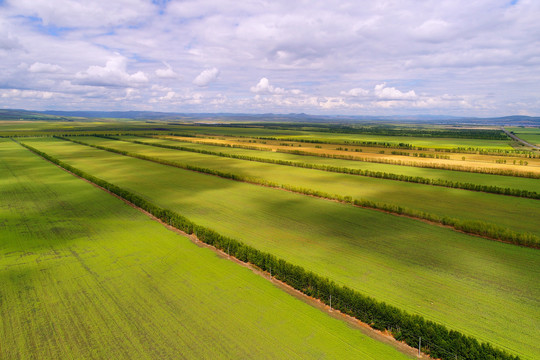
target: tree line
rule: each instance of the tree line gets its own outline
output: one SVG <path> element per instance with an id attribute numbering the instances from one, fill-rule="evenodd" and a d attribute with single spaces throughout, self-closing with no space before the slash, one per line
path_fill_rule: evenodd
<path id="1" fill-rule="evenodd" d="M 196 224 L 178 213 L 160 207 L 131 192 L 76 168 L 52 156 L 23 143 L 19 143 L 36 154 L 74 174 L 87 180 L 119 196 L 164 222 L 188 234 L 194 234 L 199 240 L 216 248 L 246 263 L 250 263 L 264 271 L 270 272 L 277 279 L 308 295 L 317 299 L 337 310 L 354 317 L 376 329 L 389 331 L 397 340 L 402 341 L 415 348 L 420 336 L 426 345 L 421 349 L 433 357 L 448 360 L 460 359 L 475 360 L 495 359 L 502 360 L 519 360 L 518 356 L 512 355 L 487 343 L 481 343 L 474 338 L 453 330 L 448 330 L 445 326 L 423 318 L 422 316 L 410 314 L 398 308 L 376 300 L 348 287 L 339 285 L 333 281 L 265 252 L 260 251 L 235 239 L 223 236 L 211 229 Z"/>
<path id="2" fill-rule="evenodd" d="M 317 190 L 272 182 L 264 179 L 231 173 L 154 157 L 145 155 L 88 143 L 81 141 L 64 137 L 57 137 L 57 138 L 106 151 L 122 155 L 136 158 L 164 165 L 216 176 L 227 179 L 275 188 L 278 188 L 305 195 L 314 196 L 326 199 L 339 201 L 357 206 L 379 210 L 399 215 L 404 215 L 452 227 L 457 230 L 474 235 L 477 235 L 496 240 L 533 248 L 540 248 L 540 237 L 529 233 L 519 233 L 497 225 L 474 220 L 463 220 L 429 213 L 397 205 L 379 202 L 375 202 L 364 199 L 354 199 L 350 196 L 344 196 L 336 194 L 332 194 Z"/>
<path id="3" fill-rule="evenodd" d="M 319 170 L 331 172 L 385 179 L 453 188 L 489 193 L 536 199 L 540 199 L 540 194 L 532 191 L 479 184 L 459 182 L 450 180 L 425 178 L 426 177 L 415 176 L 360 169 L 356 169 L 320 164 L 305 163 L 286 160 L 263 158 L 245 155 L 231 154 L 201 149 L 196 149 L 187 147 L 155 143 L 151 143 L 129 139 L 122 139 L 110 136 L 96 135 L 94 136 L 116 140 L 121 140 L 143 145 L 191 152 L 250 161 Z M 253 147 L 247 146 L 252 151 Z"/>
<path id="4" fill-rule="evenodd" d="M 528 171 L 526 172 L 507 169 L 487 168 L 473 167 L 458 165 L 453 165 L 441 163 L 428 163 L 379 158 L 363 157 L 355 155 L 351 155 L 331 154 L 289 149 L 276 149 L 275 152 L 306 156 L 314 156 L 328 158 L 347 160 L 394 165 L 416 167 L 465 172 L 479 173 L 484 174 L 540 179 L 540 174 Z M 271 149 L 237 144 L 227 144 L 208 142 L 191 141 L 185 140 L 186 142 L 190 142 L 208 145 L 263 151 L 272 151 Z M 139 137 L 145 137 L 144 135 L 138 134 Z M 174 142 L 179 140 L 170 139 Z M 301 142 L 305 142 L 305 140 L 298 140 Z"/>

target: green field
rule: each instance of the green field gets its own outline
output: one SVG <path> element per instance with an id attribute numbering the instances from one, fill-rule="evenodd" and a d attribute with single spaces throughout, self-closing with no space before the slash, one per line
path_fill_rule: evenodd
<path id="1" fill-rule="evenodd" d="M 513 131 L 515 135 L 531 144 L 540 146 L 540 128 L 530 128 L 514 127 L 512 128 L 507 128 L 508 131 Z"/>
<path id="2" fill-rule="evenodd" d="M 208 126 L 177 126 L 174 130 L 183 133 L 221 135 L 257 137 L 274 137 L 280 139 L 311 140 L 320 140 L 340 144 L 356 141 L 384 142 L 394 144 L 405 143 L 420 147 L 444 149 L 445 148 L 479 148 L 487 150 L 495 149 L 510 150 L 514 149 L 510 146 L 512 139 L 504 140 L 471 139 L 453 138 L 437 138 L 421 137 L 399 136 L 387 136 L 364 134 L 350 134 L 328 133 L 316 131 L 281 130 L 271 129 L 255 128 L 251 127 L 247 128 Z"/>
<path id="3" fill-rule="evenodd" d="M 418 221 L 281 191 L 219 178 L 156 164 L 54 139 L 22 139 L 27 143 L 80 169 L 132 191 L 166 208 L 172 209 L 196 222 L 294 263 L 381 300 L 497 345 L 529 359 L 539 358 L 540 350 L 533 334 L 538 325 L 540 290 L 540 256 L 537 250 L 499 243 L 458 233 Z"/>
<path id="4" fill-rule="evenodd" d="M 448 216 L 464 220 L 477 220 L 504 226 L 516 232 L 528 232 L 540 236 L 538 221 L 540 217 L 540 200 L 521 198 L 427 185 L 344 174 L 242 160 L 155 147 L 126 142 L 93 137 L 75 137 L 79 141 L 178 162 L 271 181 L 280 184 L 286 184 L 336 194 L 408 207 L 416 210 L 443 216 Z M 532 182 L 540 183 L 538 179 L 523 179 Z M 256 156 L 265 154 L 270 152 L 257 152 Z M 440 201 L 434 202 L 434 197 Z M 483 209 L 480 213 L 477 208 Z M 474 175 L 487 176 L 481 174 Z"/>
<path id="5" fill-rule="evenodd" d="M 506 188 L 506 187 L 538 192 L 540 192 L 540 181 L 537 179 L 518 177 L 495 175 L 468 172 L 406 166 L 349 160 L 337 159 L 315 156 L 298 155 L 278 152 L 253 150 L 223 146 L 201 144 L 174 140 L 169 140 L 158 138 L 151 138 L 132 136 L 119 137 L 128 141 L 133 140 L 145 142 L 152 144 L 160 144 L 185 147 L 190 148 L 230 154 L 257 157 L 267 159 L 281 160 L 313 164 L 319 164 L 356 169 L 364 169 L 366 170 L 421 177 L 432 179 L 442 179 L 457 182 L 481 184 Z"/>
<path id="6" fill-rule="evenodd" d="M 0 359 L 203 359 L 263 359 L 316 358 L 407 359 L 404 355 L 289 295 L 253 272 L 192 243 L 189 239 L 173 232 L 112 196 L 50 164 L 10 140 L 0 139 Z"/>

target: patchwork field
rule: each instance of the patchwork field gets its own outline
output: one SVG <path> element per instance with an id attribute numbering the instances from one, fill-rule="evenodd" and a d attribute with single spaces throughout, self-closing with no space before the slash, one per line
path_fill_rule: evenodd
<path id="1" fill-rule="evenodd" d="M 374 147 L 364 147 L 351 145 L 325 144 L 263 140 L 247 140 L 242 138 L 228 137 L 210 137 L 164 136 L 168 139 L 187 141 L 212 145 L 219 144 L 227 146 L 254 147 L 261 150 L 286 152 L 288 153 L 301 152 L 308 155 L 328 157 L 339 157 L 373 163 L 394 164 L 406 166 L 415 166 L 428 168 L 455 169 L 469 171 L 479 171 L 487 173 L 501 171 L 501 170 L 526 174 L 531 172 L 539 176 L 540 172 L 540 162 L 539 155 L 535 153 L 535 158 L 527 158 L 524 154 L 512 152 L 492 155 L 485 155 L 474 152 L 461 152 L 443 153 L 433 150 L 414 150 Z"/>
<path id="2" fill-rule="evenodd" d="M 7 359 L 185 359 L 217 358 L 234 359 L 321 358 L 404 359 L 408 357 L 287 294 L 250 270 L 218 256 L 210 250 L 196 246 L 187 238 L 171 231 L 118 199 L 47 162 L 10 140 L 0 138 L 0 359 Z"/>
<path id="3" fill-rule="evenodd" d="M 175 127 L 175 131 L 186 133 L 196 133 L 216 135 L 246 136 L 249 137 L 273 137 L 281 139 L 310 140 L 322 140 L 331 142 L 344 144 L 356 141 L 386 142 L 392 144 L 407 143 L 418 147 L 439 148 L 439 149 L 460 147 L 467 148 L 472 148 L 512 150 L 513 148 L 509 145 L 511 141 L 507 140 L 471 139 L 449 138 L 436 138 L 405 136 L 390 136 L 363 134 L 330 133 L 318 131 L 283 130 L 268 128 L 246 127 L 195 126 Z"/>
<path id="4" fill-rule="evenodd" d="M 406 166 L 330 158 L 326 157 L 302 155 L 271 151 L 260 151 L 226 146 L 230 141 L 223 141 L 224 146 L 219 146 L 185 141 L 181 140 L 201 141 L 206 139 L 194 139 L 178 137 L 156 138 L 132 136 L 122 136 L 121 140 L 143 142 L 151 144 L 159 144 L 185 147 L 194 149 L 235 155 L 256 157 L 267 159 L 289 161 L 304 163 L 325 165 L 355 169 L 359 169 L 411 176 L 415 176 L 433 179 L 441 179 L 458 182 L 482 184 L 501 187 L 507 187 L 531 191 L 540 192 L 540 180 L 528 178 L 474 173 L 468 172 Z M 209 142 L 216 142 L 216 139 L 208 139 Z M 250 144 L 257 147 L 261 144 Z"/>
<path id="5" fill-rule="evenodd" d="M 397 205 L 404 205 L 417 211 L 458 218 L 462 220 L 476 220 L 503 226 L 517 232 L 527 232 L 540 236 L 540 229 L 537 225 L 537 220 L 540 216 L 540 202 L 536 200 L 471 191 L 360 176 L 256 162 L 147 146 L 133 143 L 93 137 L 77 137 L 76 140 L 91 144 L 186 164 L 203 167 L 244 176 L 263 179 L 274 183 L 292 185 L 296 187 L 312 189 L 354 198 Z M 431 198 L 438 198 L 440 202 L 430 202 Z M 477 206 L 485 210 L 481 212 L 476 211 Z M 525 178 L 531 183 L 538 180 Z"/>
<path id="6" fill-rule="evenodd" d="M 107 152 L 61 140 L 50 139 L 20 139 L 26 143 L 71 165 L 131 191 L 164 207 L 178 212 L 193 221 L 320 274 L 375 298 L 461 331 L 528 359 L 535 359 L 540 353 L 533 331 L 538 328 L 540 289 L 537 280 L 540 274 L 540 257 L 537 250 L 504 244 L 467 235 L 414 220 L 287 192 L 215 177 Z M 257 163 L 242 161 L 237 163 L 215 158 L 215 166 L 229 166 L 239 171 L 267 172 L 284 179 L 293 168 L 287 167 L 280 171 L 261 167 Z M 137 149 L 154 152 L 158 156 L 185 156 L 179 152 L 137 145 Z M 300 172 L 294 172 L 294 181 L 306 181 L 313 175 L 312 185 L 317 182 L 318 173 L 330 176 L 337 175 L 310 170 L 303 180 Z M 519 217 L 516 212 L 515 223 L 534 229 L 534 217 Z M 492 204 L 496 208 L 510 199 L 530 200 L 490 194 L 482 194 L 497 197 L 501 202 Z M 431 196 L 425 203 L 443 203 L 439 197 Z M 186 157 L 192 157 L 208 164 L 211 160 L 195 157 L 200 154 L 189 153 Z M 459 194 L 481 194 L 458 189 Z M 134 150 L 135 144 L 121 144 Z M 327 177 L 321 183 L 333 183 Z M 396 184 L 421 185 L 391 181 Z M 490 210 L 481 206 L 482 212 Z"/>

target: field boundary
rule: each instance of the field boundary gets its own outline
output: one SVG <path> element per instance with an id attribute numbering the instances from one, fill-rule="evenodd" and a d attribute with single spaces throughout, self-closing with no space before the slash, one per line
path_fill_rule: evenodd
<path id="1" fill-rule="evenodd" d="M 433 179 L 417 176 L 403 175 L 392 173 L 377 171 L 366 170 L 320 164 L 305 163 L 285 160 L 260 158 L 246 155 L 240 155 L 196 149 L 180 146 L 152 143 L 137 140 L 123 139 L 110 136 L 94 135 L 96 137 L 114 140 L 129 142 L 142 145 L 189 152 L 235 159 L 249 161 L 302 168 L 343 174 L 406 182 L 471 191 L 526 198 L 536 199 L 540 199 L 540 194 L 533 191 L 523 190 L 511 188 L 505 188 L 497 186 L 478 185 L 478 184 L 439 179 Z"/>
<path id="2" fill-rule="evenodd" d="M 418 315 L 412 315 L 397 308 L 375 300 L 347 287 L 338 285 L 331 280 L 280 259 L 269 253 L 262 252 L 237 240 L 223 236 L 210 229 L 195 224 L 186 218 L 172 211 L 161 208 L 134 194 L 106 181 L 84 172 L 26 144 L 15 141 L 32 152 L 74 174 L 79 176 L 120 196 L 137 206 L 142 208 L 168 224 L 189 234 L 193 234 L 201 241 L 223 251 L 227 250 L 227 255 L 231 254 L 240 261 L 254 265 L 262 271 L 269 271 L 275 278 L 337 310 L 352 316 L 376 329 L 386 331 L 397 340 L 402 340 L 411 346 L 416 346 L 418 339 L 422 339 L 423 351 L 435 357 L 447 360 L 464 359 L 492 358 L 497 359 L 519 360 L 519 356 L 514 356 L 487 343 L 480 343 L 474 338 L 446 328 L 442 325 L 425 319 Z"/>
<path id="3" fill-rule="evenodd" d="M 215 176 L 222 178 L 276 189 L 338 202 L 368 209 L 388 213 L 393 215 L 409 217 L 413 219 L 426 222 L 438 226 L 448 227 L 458 232 L 476 236 L 495 241 L 537 249 L 540 248 L 540 237 L 529 233 L 519 233 L 497 225 L 473 220 L 462 220 L 428 213 L 401 206 L 361 199 L 353 199 L 352 197 L 326 193 L 321 191 L 272 182 L 259 178 L 249 177 L 181 163 L 115 149 L 99 145 L 89 144 L 82 141 L 64 137 L 54 137 L 59 139 L 113 153 L 159 164 Z"/>

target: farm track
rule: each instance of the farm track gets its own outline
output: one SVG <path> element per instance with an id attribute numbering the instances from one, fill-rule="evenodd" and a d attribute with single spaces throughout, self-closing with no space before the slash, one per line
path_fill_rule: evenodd
<path id="1" fill-rule="evenodd" d="M 534 149 L 540 150 L 540 147 L 532 144 L 522 139 L 508 131 L 503 127 L 501 127 L 501 130 L 507 134 L 509 136 L 515 140 L 525 145 Z"/>
<path id="2" fill-rule="evenodd" d="M 331 308 L 316 298 L 311 297 L 292 287 L 284 282 L 273 277 L 268 273 L 249 263 L 240 260 L 211 245 L 204 243 L 194 234 L 188 234 L 166 223 L 145 210 L 139 207 L 127 200 L 103 187 L 96 184 L 91 181 L 80 176 L 45 158 L 38 154 L 35 155 L 75 177 L 119 199 L 129 206 L 137 210 L 153 220 L 159 223 L 171 231 L 188 238 L 195 244 L 200 247 L 210 249 L 219 256 L 224 259 L 228 259 L 240 265 L 249 269 L 254 273 L 268 280 L 274 285 L 294 297 L 334 318 L 345 322 L 373 339 L 389 345 L 404 354 L 413 358 L 428 359 L 432 359 L 429 355 L 422 353 L 418 356 L 418 349 L 413 348 L 402 342 L 398 341 L 390 335 L 375 329 L 353 317 Z"/>

